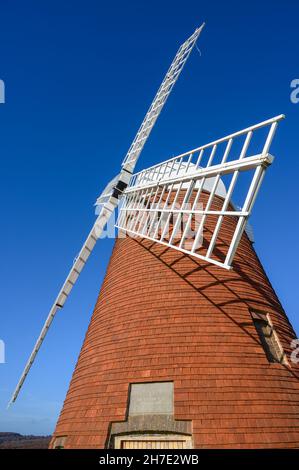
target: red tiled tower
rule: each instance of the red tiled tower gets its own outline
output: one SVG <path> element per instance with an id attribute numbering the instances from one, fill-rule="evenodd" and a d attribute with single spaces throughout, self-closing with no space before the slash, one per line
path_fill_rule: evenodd
<path id="1" fill-rule="evenodd" d="M 117 445 L 117 436 L 134 436 L 142 442 L 144 434 L 158 440 L 160 434 L 172 436 L 174 441 L 178 442 L 178 436 L 186 437 L 194 448 L 260 448 L 299 447 L 299 367 L 290 361 L 291 342 L 295 334 L 281 305 L 246 234 L 244 234 L 237 251 L 231 271 L 204 262 L 169 248 L 146 240 L 127 238 L 117 240 L 76 367 L 50 447 L 81 448 L 102 448 Z M 132 384 L 173 383 L 173 412 L 171 417 L 153 412 L 130 417 L 128 402 Z M 224 233 L 216 248 L 222 251 L 234 227 L 234 221 L 227 221 Z M 267 354 L 267 334 L 270 330 L 274 340 L 274 354 L 285 352 L 276 361 Z M 215 197 L 215 205 L 221 208 L 222 200 Z M 268 326 L 259 321 L 262 317 L 269 322 Z M 211 236 L 207 230 L 203 237 Z"/>

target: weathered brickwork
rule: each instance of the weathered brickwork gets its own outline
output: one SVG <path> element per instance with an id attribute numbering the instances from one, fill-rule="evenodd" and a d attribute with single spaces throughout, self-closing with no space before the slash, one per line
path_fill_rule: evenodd
<path id="1" fill-rule="evenodd" d="M 243 235 L 234 262 L 234 269 L 230 271 L 201 261 L 174 250 L 145 240 L 126 238 L 117 240 L 63 407 L 53 437 L 67 435 L 65 448 L 104 448 L 112 422 L 125 421 L 129 383 L 174 380 L 175 420 L 192 420 L 193 441 L 196 448 L 260 448 L 299 447 L 299 368 L 293 364 L 289 366 L 276 363 L 269 363 L 262 348 L 250 314 L 250 309 L 259 309 L 269 314 L 288 358 L 291 352 L 290 343 L 295 334 L 247 236 Z M 235 221 L 228 221 L 217 245 L 220 256 L 235 225 Z M 220 209 L 222 203 L 219 199 L 216 203 Z"/>

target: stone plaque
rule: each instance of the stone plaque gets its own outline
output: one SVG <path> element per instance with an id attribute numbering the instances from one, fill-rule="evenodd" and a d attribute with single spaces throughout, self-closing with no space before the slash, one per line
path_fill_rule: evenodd
<path id="1" fill-rule="evenodd" d="M 156 382 L 152 383 L 143 383 L 131 384 L 129 406 L 129 416 L 151 414 L 166 414 L 170 415 L 173 414 L 173 382 Z"/>

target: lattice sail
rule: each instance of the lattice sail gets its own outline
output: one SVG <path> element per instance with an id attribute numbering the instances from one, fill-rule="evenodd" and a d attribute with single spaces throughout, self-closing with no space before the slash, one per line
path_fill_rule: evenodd
<path id="1" fill-rule="evenodd" d="M 167 246 L 225 268 L 230 269 L 237 248 L 251 211 L 266 170 L 273 160 L 269 150 L 278 122 L 285 117 L 281 115 L 245 129 L 158 164 L 133 175 L 129 186 L 126 190 L 116 226 L 121 230 L 132 236 L 139 236 Z M 226 252 L 215 250 L 217 241 L 221 236 L 221 230 L 225 226 L 227 217 L 232 219 L 236 222 Z M 205 238 L 205 230 L 208 217 L 213 228 L 209 236 Z M 232 202 L 233 195 L 242 199 L 237 206 Z M 247 178 L 241 178 L 245 173 Z"/>
<path id="2" fill-rule="evenodd" d="M 193 34 L 182 44 L 177 53 L 149 109 L 138 131 L 136 136 L 131 145 L 124 160 L 123 165 L 128 164 L 136 163 L 137 160 L 152 129 L 169 95 L 181 72 L 204 26 L 204 23 L 201 27 L 197 28 Z"/>
<path id="3" fill-rule="evenodd" d="M 125 169 L 133 173 L 136 164 L 142 150 L 158 117 L 180 74 L 198 38 L 204 26 L 204 22 L 201 27 L 197 28 L 193 34 L 181 45 L 157 92 L 151 105 L 147 112 L 141 125 L 130 147 L 122 164 L 123 169 Z M 106 202 L 112 194 L 115 186 L 121 175 L 121 173 L 111 180 L 99 197 L 97 199 L 96 204 L 96 213 L 99 213 L 102 204 Z"/>

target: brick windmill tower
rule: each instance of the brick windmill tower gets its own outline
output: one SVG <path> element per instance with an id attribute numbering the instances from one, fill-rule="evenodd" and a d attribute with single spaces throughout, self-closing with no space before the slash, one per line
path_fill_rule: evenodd
<path id="1" fill-rule="evenodd" d="M 50 446 L 54 448 L 257 448 L 299 447 L 298 417 L 299 413 L 299 369 L 289 360 L 290 346 L 295 334 L 254 250 L 247 222 L 266 171 L 273 161 L 270 148 L 281 115 L 192 150 L 134 174 L 135 165 L 154 124 L 201 31 L 201 27 L 180 47 L 124 160 L 120 173 L 107 187 L 97 201 L 99 215 L 54 303 L 12 398 L 14 402 L 57 310 L 62 307 L 113 211 L 119 206 L 117 226 L 121 237 L 117 238 L 106 274 Z"/>

